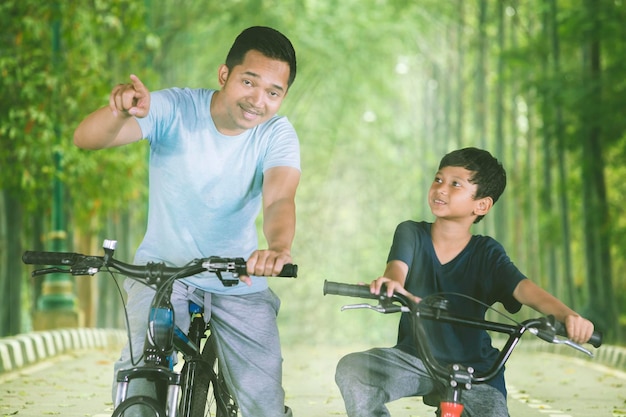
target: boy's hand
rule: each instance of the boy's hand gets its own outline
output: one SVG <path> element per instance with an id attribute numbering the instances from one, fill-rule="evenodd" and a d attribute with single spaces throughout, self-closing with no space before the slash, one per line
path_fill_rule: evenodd
<path id="1" fill-rule="evenodd" d="M 578 315 L 568 315 L 565 319 L 564 323 L 566 328 L 569 339 L 576 343 L 581 344 L 587 342 L 591 337 L 593 333 L 594 329 L 593 323 L 586 319 Z"/>
<path id="2" fill-rule="evenodd" d="M 370 293 L 379 295 L 383 286 L 385 287 L 385 293 L 387 297 L 392 297 L 394 293 L 397 293 L 403 295 L 417 303 L 421 301 L 421 298 L 415 296 L 406 290 L 403 285 L 398 282 L 383 276 L 376 279 L 370 283 Z"/>

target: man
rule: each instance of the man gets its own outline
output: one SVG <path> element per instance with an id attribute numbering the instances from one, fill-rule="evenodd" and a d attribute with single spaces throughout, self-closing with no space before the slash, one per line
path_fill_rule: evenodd
<path id="1" fill-rule="evenodd" d="M 258 417 L 290 416 L 291 412 L 284 404 L 284 391 L 282 387 L 282 359 L 276 319 L 280 302 L 270 289 L 264 276 L 278 275 L 284 264 L 292 262 L 291 247 L 295 232 L 295 195 L 300 177 L 299 145 L 297 135 L 288 120 L 277 113 L 296 75 L 296 56 L 291 42 L 278 31 L 265 27 L 252 27 L 243 31 L 235 40 L 225 62 L 218 69 L 219 90 L 173 88 L 150 93 L 138 77 L 131 74 L 131 83 L 113 87 L 108 105 L 90 114 L 76 129 L 73 142 L 81 148 L 96 149 L 125 145 L 145 138 L 150 142 L 149 209 L 147 231 L 135 257 L 134 263 L 162 262 L 180 267 L 192 259 L 210 256 L 247 257 L 248 276 L 241 276 L 239 285 L 225 288 L 215 276 L 200 275 L 177 281 L 173 289 L 172 299 L 177 326 L 188 329 L 187 301 L 191 300 L 205 307 L 206 316 L 211 318 L 219 355 L 243 416 Z M 128 279 L 125 285 L 134 359 L 141 356 L 153 290 Z M 255 221 L 262 206 L 263 231 L 267 244 L 267 249 L 258 249 Z M 116 371 L 131 366 L 131 347 L 127 345 L 115 367 Z"/>

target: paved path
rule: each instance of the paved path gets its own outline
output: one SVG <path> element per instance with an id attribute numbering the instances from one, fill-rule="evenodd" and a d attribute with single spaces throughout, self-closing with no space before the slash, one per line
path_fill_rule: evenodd
<path id="1" fill-rule="evenodd" d="M 118 349 L 105 349 L 100 348 L 65 353 L 34 365 L 0 375 L 0 416 L 34 417 L 49 416 L 80 417 L 107 417 L 111 415 L 110 385 L 113 362 L 118 354 Z M 510 381 L 515 381 L 516 386 L 511 389 L 510 407 L 512 416 L 607 417 L 626 417 L 626 377 L 624 373 L 598 365 L 588 366 L 583 362 L 544 353 L 531 355 L 520 350 L 511 360 L 508 372 Z M 345 416 L 342 402 L 333 380 L 334 368 L 340 356 L 353 349 L 330 348 L 286 347 L 285 352 L 285 386 L 287 390 L 287 404 L 293 408 L 295 417 Z M 425 406 L 418 397 L 394 402 L 390 407 L 393 416 L 420 417 L 433 416 L 432 408 Z M 590 407 L 573 406 L 572 398 L 578 398 Z M 531 378 L 530 382 L 521 379 L 521 374 Z M 548 370 L 548 365 L 557 370 Z M 589 395 L 593 389 L 597 394 Z"/>

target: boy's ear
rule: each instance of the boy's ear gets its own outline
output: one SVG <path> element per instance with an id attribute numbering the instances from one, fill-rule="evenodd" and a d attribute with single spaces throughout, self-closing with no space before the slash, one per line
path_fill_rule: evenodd
<path id="1" fill-rule="evenodd" d="M 474 212 L 475 215 L 483 215 L 483 216 L 487 214 L 493 205 L 493 199 L 490 197 L 485 197 L 475 201 L 476 202 Z"/>

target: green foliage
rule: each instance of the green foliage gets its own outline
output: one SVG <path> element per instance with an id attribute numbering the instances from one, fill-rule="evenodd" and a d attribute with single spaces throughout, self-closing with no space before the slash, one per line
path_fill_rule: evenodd
<path id="1" fill-rule="evenodd" d="M 80 120 L 90 111 L 107 104 L 107 96 L 115 79 L 122 81 L 112 68 L 129 66 L 147 35 L 142 16 L 143 11 L 135 1 L 66 2 L 6 1 L 1 6 L 4 31 L 3 53 L 0 62 L 0 98 L 4 111 L 0 116 L 0 132 L 4 144 L 0 152 L 0 165 L 5 166 L 20 166 L 19 170 L 1 170 L 0 175 L 0 187 L 9 190 L 20 198 L 30 212 L 39 211 L 52 203 L 51 186 L 54 178 L 64 182 L 77 204 L 73 210 L 79 221 L 94 215 L 105 215 L 108 211 L 122 207 L 125 197 L 136 194 L 139 186 L 145 184 L 144 164 L 146 151 L 140 148 L 124 152 L 105 152 L 89 155 L 76 149 L 72 143 L 73 130 Z M 56 161 L 55 155 L 60 157 L 60 166 Z M 20 20 L 13 16 L 24 16 Z M 101 181 L 102 176 L 109 180 Z"/>
<path id="2" fill-rule="evenodd" d="M 452 148 L 481 145 L 499 153 L 509 174 L 508 190 L 495 209 L 505 214 L 508 227 L 495 229 L 496 220 L 490 217 L 474 231 L 493 234 L 503 242 L 520 268 L 543 284 L 550 268 L 546 253 L 556 253 L 559 289 L 573 285 L 581 301 L 586 299 L 584 215 L 581 137 L 589 119 L 601 126 L 601 144 L 605 150 L 609 213 L 614 225 L 611 246 L 614 271 L 623 269 L 624 230 L 620 183 L 624 158 L 626 95 L 624 24 L 626 9 L 620 2 L 598 2 L 603 76 L 593 85 L 582 74 L 589 15 L 577 1 L 505 2 L 502 17 L 496 2 L 488 2 L 483 21 L 478 2 L 425 0 L 416 3 L 396 0 L 310 0 L 298 2 L 232 0 L 228 2 L 99 0 L 71 2 L 7 1 L 0 4 L 0 20 L 4 25 L 0 58 L 0 138 L 0 166 L 17 167 L 0 171 L 0 187 L 19 197 L 29 213 L 48 216 L 52 202 L 52 181 L 62 180 L 68 195 L 66 210 L 71 219 L 69 227 L 96 237 L 112 219 L 131 212 L 129 238 L 136 242 L 143 233 L 146 202 L 146 143 L 90 153 L 72 146 L 73 128 L 90 112 L 106 104 L 111 88 L 135 72 L 152 91 L 170 86 L 217 87 L 217 70 L 235 36 L 245 27 L 258 24 L 274 26 L 291 38 L 298 53 L 298 74 L 281 111 L 294 123 L 301 139 L 303 175 L 298 195 L 298 231 L 293 253 L 302 275 L 298 280 L 273 284 L 284 300 L 282 315 L 290 340 L 363 338 L 393 341 L 395 318 L 381 317 L 371 326 L 333 326 L 342 301 L 321 297 L 323 279 L 351 282 L 369 281 L 382 272 L 395 226 L 405 218 L 431 219 L 424 198 L 440 157 Z M 572 252 L 573 284 L 568 283 L 562 261 L 563 246 L 567 244 Z M 566 184 L 567 214 L 557 205 L 558 184 Z M 552 27 L 559 38 L 559 69 L 555 69 L 555 48 L 548 35 Z M 624 294 L 625 278 L 616 273 L 613 293 Z M 563 216 L 572 227 L 571 242 L 563 242 Z M 601 102 L 588 98 L 591 85 L 600 87 Z M 561 178 L 556 167 L 561 155 L 568 170 Z M 562 146 L 556 141 L 559 119 L 563 127 Z M 371 312 L 352 320 L 367 322 Z M 557 7 L 553 28 L 548 16 Z M 54 155 L 61 156 L 61 166 L 56 166 Z M 501 22 L 505 39 L 498 37 Z"/>

